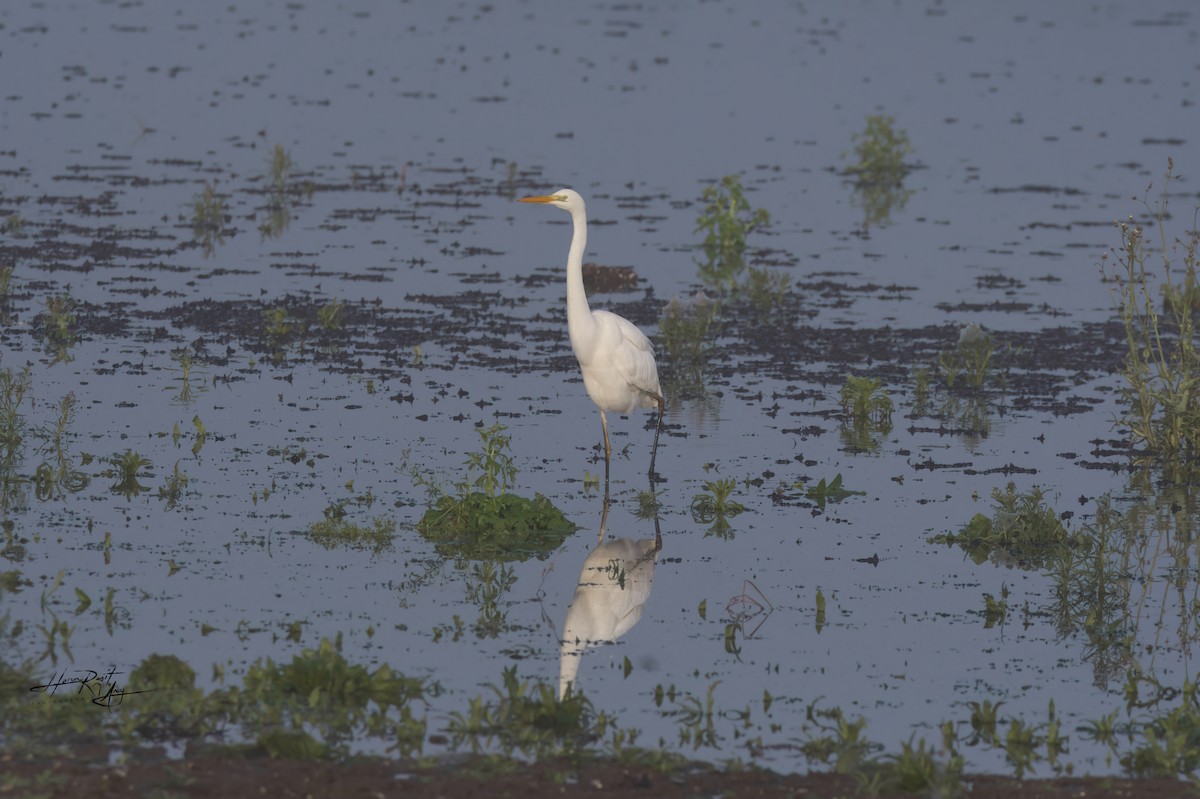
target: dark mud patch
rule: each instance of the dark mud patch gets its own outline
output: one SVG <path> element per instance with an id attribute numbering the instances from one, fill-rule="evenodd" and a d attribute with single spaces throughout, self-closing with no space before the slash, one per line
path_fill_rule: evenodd
<path id="1" fill-rule="evenodd" d="M 84 799 L 120 795 L 194 797 L 272 796 L 329 797 L 429 796 L 456 799 L 503 797 L 557 797 L 568 795 L 678 799 L 697 796 L 814 797 L 859 795 L 859 782 L 854 776 L 828 773 L 780 774 L 760 768 L 720 769 L 698 763 L 672 772 L 612 761 L 600 761 L 581 766 L 558 762 L 510 763 L 497 772 L 496 763 L 463 761 L 440 766 L 415 768 L 389 761 L 365 760 L 343 764 L 275 759 L 207 756 L 175 761 L 134 762 L 117 766 L 97 766 L 68 758 L 36 762 L 4 763 L 7 783 L 23 796 L 27 790 L 39 796 Z M 994 776 L 966 776 L 962 795 L 986 799 L 1069 797 L 1162 799 L 1187 795 L 1190 786 L 1175 779 L 1060 778 L 1019 780 Z M 889 793 L 893 797 L 921 796 L 925 794 Z"/>

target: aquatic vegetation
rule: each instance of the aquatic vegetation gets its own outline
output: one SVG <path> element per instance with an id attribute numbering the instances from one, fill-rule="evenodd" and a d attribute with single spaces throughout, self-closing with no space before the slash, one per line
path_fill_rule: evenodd
<path id="1" fill-rule="evenodd" d="M 894 118 L 886 115 L 871 115 L 866 118 L 866 126 L 863 132 L 852 135 L 854 162 L 846 170 L 864 183 L 898 183 L 909 170 L 903 161 L 913 150 L 907 132 L 896 127 Z M 844 152 L 843 159 L 849 156 Z"/>
<path id="2" fill-rule="evenodd" d="M 1043 490 L 1035 486 L 1025 493 L 1018 493 L 1014 483 L 1010 483 L 1003 489 L 993 489 L 994 512 L 992 517 L 977 513 L 959 533 L 947 533 L 930 538 L 931 542 L 960 546 L 978 564 L 990 558 L 998 562 L 1010 562 L 1023 568 L 1044 568 L 1062 554 L 1063 549 L 1087 545 L 1086 539 L 1078 534 L 1068 532 L 1053 509 L 1045 505 Z"/>
<path id="3" fill-rule="evenodd" d="M 396 521 L 389 517 L 377 517 L 368 524 L 359 524 L 326 510 L 326 518 L 311 525 L 308 530 L 309 537 L 315 542 L 327 549 L 342 547 L 357 549 L 366 548 L 377 554 L 391 547 L 396 534 Z"/>
<path id="4" fill-rule="evenodd" d="M 861 491 L 846 489 L 843 485 L 843 479 L 840 472 L 832 480 L 828 481 L 823 477 L 816 485 L 806 488 L 805 497 L 814 500 L 821 509 L 825 508 L 827 502 L 839 502 L 849 496 L 856 495 L 865 495 L 866 491 Z"/>
<path id="5" fill-rule="evenodd" d="M 705 535 L 716 535 L 722 538 L 732 538 L 731 526 L 726 518 L 738 515 L 746 510 L 741 503 L 730 498 L 736 488 L 736 480 L 732 478 L 704 482 L 705 493 L 696 494 L 691 503 L 690 508 L 693 520 L 700 524 L 712 524 Z"/>
<path id="6" fill-rule="evenodd" d="M 213 185 L 206 182 L 202 193 L 194 197 L 192 219 L 193 240 L 198 241 L 204 246 L 206 257 L 212 255 L 217 245 L 224 243 L 225 224 L 228 218 L 224 197 L 217 194 Z"/>
<path id="7" fill-rule="evenodd" d="M 710 330 L 717 315 L 717 305 L 701 291 L 686 300 L 676 297 L 671 299 L 664 309 L 659 325 L 659 338 L 662 343 L 669 371 L 667 381 L 677 393 L 702 393 L 704 389 L 704 379 L 711 348 Z"/>
<path id="8" fill-rule="evenodd" d="M 6 216 L 0 226 L 0 233 L 13 236 L 19 235 L 22 231 L 25 223 L 22 217 L 18 213 L 13 213 Z"/>
<path id="9" fill-rule="evenodd" d="M 716 729 L 715 720 L 721 716 L 715 709 L 715 692 L 720 680 L 708 684 L 706 696 L 703 700 L 693 694 L 685 692 L 680 695 L 673 687 L 665 694 L 674 706 L 661 711 L 665 717 L 676 719 L 679 727 L 679 741 L 682 746 L 689 746 L 694 750 L 704 747 L 717 747 L 721 741 Z M 656 690 L 656 700 L 661 706 L 661 698 L 664 694 L 661 685 Z"/>
<path id="10" fill-rule="evenodd" d="M 570 689 L 560 700 L 556 687 L 546 683 L 519 679 L 514 665 L 503 670 L 502 686 L 489 685 L 493 697 L 480 696 L 471 699 L 466 712 L 451 712 L 447 729 L 455 749 L 467 744 L 474 753 L 495 745 L 508 757 L 517 751 L 526 756 L 549 757 L 575 757 L 586 747 L 604 738 L 615 721 L 604 712 L 598 712 L 583 694 Z"/>
<path id="11" fill-rule="evenodd" d="M 342 318 L 345 307 L 340 300 L 335 298 L 328 303 L 319 308 L 317 314 L 317 320 L 321 330 L 327 334 L 340 330 L 342 326 Z"/>
<path id="12" fill-rule="evenodd" d="M 289 183 L 295 166 L 291 155 L 282 145 L 276 144 L 272 150 L 268 166 L 267 180 L 269 196 L 266 208 L 266 219 L 258 225 L 260 234 L 264 238 L 278 238 L 290 225 L 293 202 Z"/>
<path id="13" fill-rule="evenodd" d="M 15 269 L 14 265 L 0 266 L 0 303 L 7 302 L 10 298 L 11 285 L 12 279 Z"/>
<path id="14" fill-rule="evenodd" d="M 206 385 L 193 383 L 193 376 L 197 374 L 203 374 L 203 370 L 198 368 L 191 351 L 185 348 L 177 350 L 171 353 L 172 360 L 179 366 L 180 374 L 172 378 L 172 382 L 177 384 L 175 400 L 184 405 L 190 404 L 192 400 L 206 389 Z"/>
<path id="15" fill-rule="evenodd" d="M 1006 585 L 1002 585 L 998 601 L 991 593 L 983 593 L 985 607 L 983 613 L 986 628 L 991 628 L 997 624 L 1003 624 L 1007 617 L 1008 611 L 1007 597 L 1009 596 L 1009 591 Z"/>
<path id="16" fill-rule="evenodd" d="M 990 335 L 979 326 L 973 324 L 963 328 L 955 347 L 938 354 L 938 367 L 948 388 L 953 390 L 960 375 L 968 388 L 975 391 L 982 390 L 990 374 L 989 365 L 995 352 L 995 346 Z"/>
<path id="17" fill-rule="evenodd" d="M 752 210 L 745 196 L 740 177 L 736 175 L 726 175 L 717 184 L 706 187 L 700 195 L 704 208 L 697 220 L 696 232 L 705 232 L 703 247 L 706 260 L 699 268 L 699 274 L 704 283 L 723 290 L 733 289 L 745 265 L 746 239 L 749 234 L 770 225 L 770 214 L 764 209 Z"/>
<path id="18" fill-rule="evenodd" d="M 19 452 L 25 438 L 26 424 L 21 408 L 31 385 L 31 378 L 28 366 L 16 372 L 11 366 L 0 369 L 0 449 L 6 462 L 14 458 L 19 459 Z"/>
<path id="19" fill-rule="evenodd" d="M 756 322 L 763 322 L 775 318 L 777 312 L 781 312 L 792 280 L 788 274 L 780 270 L 756 267 L 751 265 L 746 268 L 746 277 L 739 289 L 739 294 L 748 301 L 757 314 L 753 317 Z"/>
<path id="20" fill-rule="evenodd" d="M 167 479 L 164 485 L 159 487 L 158 494 L 159 499 L 164 500 L 166 509 L 175 509 L 189 481 L 187 475 L 180 470 L 180 461 L 175 462 L 172 473 Z"/>
<path id="21" fill-rule="evenodd" d="M 69 392 L 59 403 L 58 412 L 52 427 L 40 431 L 45 441 L 42 451 L 50 455 L 51 459 L 42 463 L 37 467 L 34 479 L 36 496 L 42 501 L 62 498 L 67 493 L 76 493 L 84 489 L 90 482 L 90 476 L 73 466 L 71 457 L 67 453 L 64 441 L 68 428 L 74 421 L 77 401 L 73 392 Z M 91 462 L 91 456 L 85 454 L 80 457 L 81 466 Z"/>
<path id="22" fill-rule="evenodd" d="M 1132 438 L 1169 463 L 1180 465 L 1200 455 L 1200 355 L 1193 344 L 1197 324 L 1190 302 L 1183 299 L 1195 295 L 1197 283 L 1198 248 L 1200 241 L 1199 209 L 1184 240 L 1167 241 L 1168 195 L 1173 164 L 1169 159 L 1160 197 L 1152 206 L 1147 197 L 1144 201 L 1158 235 L 1158 246 L 1153 248 L 1143 227 L 1130 221 L 1118 224 L 1121 241 L 1120 249 L 1106 256 L 1100 265 L 1106 277 L 1115 283 L 1114 295 L 1125 330 L 1127 346 L 1122 372 L 1127 384 L 1121 393 L 1129 408 L 1119 423 L 1129 428 Z M 1151 284 L 1151 260 L 1160 260 L 1163 290 L 1166 300 L 1160 313 Z"/>
<path id="23" fill-rule="evenodd" d="M 45 299 L 45 312 L 42 318 L 41 333 L 48 349 L 54 353 L 54 362 L 70 360 L 67 352 L 76 341 L 75 325 L 77 320 L 75 313 L 77 302 L 66 293 L 50 296 Z"/>
<path id="24" fill-rule="evenodd" d="M 372 671 L 365 666 L 348 662 L 335 642 L 324 638 L 316 649 L 305 649 L 288 664 L 276 664 L 271 658 L 259 659 L 248 667 L 242 685 L 221 692 L 230 718 L 274 756 L 309 758 L 344 756 L 356 734 L 392 736 L 404 755 L 422 749 L 426 722 L 413 716 L 411 703 L 423 699 L 430 687 L 424 679 L 407 677 L 384 664 Z"/>
<path id="25" fill-rule="evenodd" d="M 297 328 L 297 323 L 292 320 L 287 309 L 283 305 L 263 310 L 263 332 L 273 345 L 277 347 L 286 344 Z"/>
<path id="26" fill-rule="evenodd" d="M 1082 630 L 1088 641 L 1082 657 L 1093 664 L 1094 684 L 1105 689 L 1114 677 L 1133 664 L 1133 635 L 1135 622 L 1130 605 L 1133 579 L 1128 566 L 1127 554 L 1131 543 L 1139 538 L 1140 531 L 1133 530 L 1130 521 L 1115 512 L 1108 497 L 1098 499 L 1094 521 L 1082 526 L 1078 534 L 1085 543 L 1081 546 L 1061 548 L 1050 565 L 1049 572 L 1053 587 L 1053 599 L 1048 608 L 1059 636 L 1064 639 Z"/>
<path id="27" fill-rule="evenodd" d="M 115 477 L 117 481 L 110 489 L 113 493 L 122 494 L 127 500 L 151 490 L 139 482 L 140 478 L 151 476 L 144 473 L 153 464 L 146 458 L 128 448 L 124 453 L 116 453 L 107 460 L 113 467 L 107 474 L 111 477 Z"/>
<path id="28" fill-rule="evenodd" d="M 899 211 L 904 209 L 913 192 L 903 187 L 903 180 L 910 169 L 903 161 L 913 150 L 906 131 L 896 128 L 894 118 L 884 115 L 867 116 L 865 131 L 852 136 L 854 163 L 847 167 L 847 173 L 855 179 L 855 188 L 852 203 L 863 209 L 863 229 L 890 224 L 893 210 Z M 844 159 L 849 157 L 849 153 L 842 153 Z"/>
<path id="29" fill-rule="evenodd" d="M 473 564 L 466 580 L 467 600 L 479 607 L 479 617 L 473 628 L 478 638 L 495 638 L 507 628 L 506 612 L 500 606 L 499 600 L 512 588 L 516 581 L 516 573 L 506 564 L 489 561 Z"/>
<path id="30" fill-rule="evenodd" d="M 503 434 L 506 427 L 497 423 L 488 428 L 478 428 L 482 449 L 468 454 L 466 480 L 456 484 L 453 494 L 414 471 L 409 472 L 416 483 L 427 486 L 433 497 L 430 507 L 418 522 L 417 528 L 422 536 L 437 543 L 442 554 L 474 560 L 524 560 L 533 556 L 546 557 L 577 529 L 546 497 L 538 494 L 531 500 L 512 493 L 518 471 L 508 450 L 511 437 Z"/>
<path id="31" fill-rule="evenodd" d="M 890 423 L 893 407 L 892 399 L 883 388 L 882 380 L 872 378 L 849 375 L 840 392 L 840 399 L 844 413 L 855 424 L 879 426 Z"/>
<path id="32" fill-rule="evenodd" d="M 891 398 L 883 388 L 882 381 L 872 378 L 849 375 L 840 392 L 840 397 L 844 418 L 840 433 L 842 440 L 850 451 L 873 452 L 879 448 L 882 437 L 891 432 L 893 405 Z"/>

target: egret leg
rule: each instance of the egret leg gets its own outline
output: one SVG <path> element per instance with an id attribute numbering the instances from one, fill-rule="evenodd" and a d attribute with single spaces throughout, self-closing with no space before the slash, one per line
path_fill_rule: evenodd
<path id="1" fill-rule="evenodd" d="M 599 537 L 598 544 L 602 544 L 606 534 L 606 527 L 607 519 L 610 507 L 610 502 L 608 494 L 606 492 L 602 507 L 602 514 L 599 532 Z"/>
<path id="2" fill-rule="evenodd" d="M 608 495 L 611 449 L 605 412 L 601 408 L 600 415 L 602 425 L 604 450 L 605 456 L 605 494 Z"/>
<path id="3" fill-rule="evenodd" d="M 663 424 L 665 401 L 661 396 L 654 397 L 657 404 L 657 412 L 658 416 L 657 421 L 650 465 L 648 473 L 652 482 L 656 479 L 655 465 L 657 449 Z"/>

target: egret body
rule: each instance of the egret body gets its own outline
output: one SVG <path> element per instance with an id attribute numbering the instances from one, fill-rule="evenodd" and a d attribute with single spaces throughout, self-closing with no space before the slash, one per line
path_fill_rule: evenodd
<path id="1" fill-rule="evenodd" d="M 568 212 L 572 217 L 573 232 L 567 263 L 567 311 L 569 339 L 580 366 L 586 390 L 600 411 L 605 457 L 605 476 L 607 489 L 611 455 L 606 412 L 627 414 L 640 407 L 657 408 L 658 416 L 649 472 L 653 478 L 657 448 L 663 420 L 664 401 L 651 342 L 637 326 L 619 315 L 603 310 L 591 310 L 583 286 L 582 265 L 587 236 L 586 208 L 583 198 L 574 190 L 563 188 L 549 195 L 523 198 L 522 202 L 549 204 Z"/>

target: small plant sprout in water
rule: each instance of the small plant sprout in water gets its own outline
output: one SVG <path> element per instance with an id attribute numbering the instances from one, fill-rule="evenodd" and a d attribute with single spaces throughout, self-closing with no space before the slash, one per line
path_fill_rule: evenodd
<path id="1" fill-rule="evenodd" d="M 866 491 L 851 490 L 844 487 L 842 475 L 838 473 L 832 480 L 821 479 L 817 484 L 806 489 L 805 494 L 806 498 L 813 500 L 824 511 L 827 502 L 839 502 L 849 496 L 856 495 L 865 495 Z M 802 486 L 797 483 L 797 488 Z"/>
<path id="2" fill-rule="evenodd" d="M 910 170 L 903 160 L 914 151 L 906 132 L 896 127 L 894 118 L 884 115 L 867 116 L 865 130 L 852 136 L 853 161 L 845 172 L 855 180 L 853 203 L 864 211 L 864 229 L 890 224 L 892 211 L 902 211 L 913 192 L 903 188 L 903 179 Z M 852 158 L 850 153 L 842 153 L 843 159 Z"/>
<path id="3" fill-rule="evenodd" d="M 194 240 L 200 242 L 204 247 L 206 257 L 213 255 L 216 246 L 224 243 L 224 234 L 227 217 L 225 199 L 217 193 L 212 184 L 206 183 L 203 192 L 195 196 L 193 200 L 192 227 Z"/>
<path id="4" fill-rule="evenodd" d="M 12 278 L 15 270 L 15 266 L 11 265 L 0 266 L 0 303 L 6 303 L 11 299 Z"/>
<path id="5" fill-rule="evenodd" d="M 170 380 L 174 385 L 167 388 L 175 391 L 175 401 L 186 406 L 208 387 L 203 382 L 193 383 L 193 377 L 199 374 L 203 374 L 203 370 L 197 367 L 191 350 L 184 348 L 172 352 L 171 357 L 179 367 L 180 373 Z"/>
<path id="6" fill-rule="evenodd" d="M 703 247 L 706 261 L 699 266 L 699 274 L 705 284 L 725 291 L 733 289 L 745 265 L 746 238 L 749 234 L 770 225 L 770 214 L 764 209 L 752 210 L 745 196 L 740 177 L 736 175 L 727 175 L 716 184 L 706 187 L 701 196 L 704 208 L 697 220 L 696 232 L 705 233 Z"/>
<path id="7" fill-rule="evenodd" d="M 883 387 L 882 381 L 868 377 L 848 376 L 840 392 L 840 396 L 843 412 L 849 419 L 858 424 L 868 424 L 881 425 L 890 421 L 893 410 L 893 402 Z"/>
<path id="8" fill-rule="evenodd" d="M 335 298 L 318 309 L 317 316 L 318 325 L 324 333 L 329 334 L 338 331 L 342 328 L 342 319 L 344 311 L 344 305 L 340 300 Z"/>
<path id="9" fill-rule="evenodd" d="M 282 145 L 276 144 L 272 151 L 267 175 L 269 195 L 266 211 L 266 218 L 258 227 L 263 238 L 278 238 L 290 226 L 292 206 L 289 183 L 295 165 L 290 154 Z"/>
<path id="10" fill-rule="evenodd" d="M 43 318 L 42 333 L 48 349 L 54 353 L 54 362 L 70 360 L 68 350 L 76 341 L 75 324 L 77 320 L 75 313 L 77 302 L 67 294 L 59 294 L 45 298 L 45 313 Z"/>
<path id="11" fill-rule="evenodd" d="M 40 500 L 61 499 L 68 493 L 78 493 L 90 483 L 90 476 L 73 465 L 72 458 L 67 454 L 65 439 L 69 427 L 74 420 L 77 401 L 72 391 L 60 401 L 58 413 L 53 426 L 42 431 L 45 441 L 42 451 L 50 457 L 38 466 L 35 475 L 36 494 Z M 90 456 L 81 456 L 83 464 L 90 462 Z"/>
<path id="12" fill-rule="evenodd" d="M 745 511 L 745 507 L 739 502 L 730 498 L 736 487 L 736 481 L 733 477 L 704 482 L 705 493 L 695 495 L 690 507 L 693 519 L 698 523 L 712 525 L 705 535 L 715 535 L 723 539 L 733 538 L 732 528 L 726 518 L 738 515 Z"/>
<path id="13" fill-rule="evenodd" d="M 850 375 L 840 391 L 840 399 L 845 419 L 841 430 L 843 441 L 853 450 L 870 452 L 878 448 L 880 438 L 891 431 L 893 406 L 891 398 L 883 388 L 882 381 L 873 378 Z"/>
<path id="14" fill-rule="evenodd" d="M 948 389 L 954 390 L 960 379 L 967 388 L 977 392 L 983 390 L 991 371 L 991 362 L 996 349 L 991 337 L 980 325 L 972 323 L 963 327 L 960 331 L 959 337 L 954 347 L 938 354 L 938 367 Z"/>
<path id="15" fill-rule="evenodd" d="M 113 492 L 120 494 L 128 500 L 150 490 L 139 482 L 140 478 L 151 476 L 145 473 L 151 466 L 151 462 L 141 455 L 128 449 L 123 453 L 116 453 L 108 460 L 113 468 L 108 472 L 109 476 L 113 477 L 118 481 L 109 489 Z"/>
<path id="16" fill-rule="evenodd" d="M 189 481 L 187 475 L 180 470 L 180 462 L 176 461 L 173 468 L 172 474 L 168 476 L 164 485 L 159 487 L 158 494 L 159 499 L 164 500 L 166 509 L 174 509 L 183 495 Z"/>

